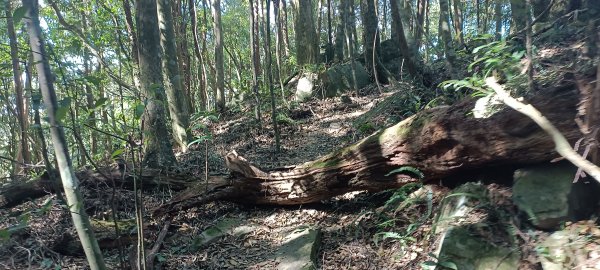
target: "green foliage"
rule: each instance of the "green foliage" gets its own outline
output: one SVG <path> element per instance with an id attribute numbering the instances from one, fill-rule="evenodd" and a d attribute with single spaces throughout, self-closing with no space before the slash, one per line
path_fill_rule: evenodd
<path id="1" fill-rule="evenodd" d="M 422 263 L 421 265 L 422 269 L 426 270 L 430 270 L 437 269 L 440 267 L 444 269 L 449 269 L 458 270 L 458 266 L 454 262 L 442 260 L 432 253 L 429 253 L 429 256 L 433 258 L 433 260 L 429 260 Z"/>
<path id="2" fill-rule="evenodd" d="M 25 7 L 21 6 L 21 7 L 15 9 L 13 13 L 13 22 L 16 26 L 25 16 L 27 11 Z M 10 0 L 6 0 L 8 1 Z"/>
<path id="3" fill-rule="evenodd" d="M 405 166 L 398 168 L 391 171 L 384 176 L 389 176 L 393 174 L 402 173 L 410 173 L 416 176 L 420 179 L 424 178 L 424 174 L 421 171 L 414 167 L 408 166 Z"/>
<path id="4" fill-rule="evenodd" d="M 505 40 L 501 40 L 488 43 L 475 48 L 471 53 L 475 55 L 473 62 L 468 66 L 467 70 L 472 76 L 459 80 L 450 80 L 442 82 L 440 86 L 445 89 L 452 89 L 456 91 L 467 89 L 475 90 L 474 95 L 478 96 L 490 94 L 492 92 L 485 88 L 485 78 L 494 76 L 502 80 L 512 80 L 519 72 L 520 62 L 525 53 L 523 50 L 517 50 Z M 489 39 L 489 36 L 485 35 L 475 39 L 485 40 Z"/>
<path id="5" fill-rule="evenodd" d="M 297 125 L 297 122 L 291 118 L 286 114 L 282 112 L 279 112 L 277 115 L 276 119 L 278 123 L 283 124 L 281 125 L 293 126 Z"/>
<path id="6" fill-rule="evenodd" d="M 365 122 L 367 123 L 362 123 L 358 128 L 358 130 L 361 134 L 366 135 L 366 134 L 370 134 L 376 131 L 376 130 L 375 126 L 371 123 Z"/>

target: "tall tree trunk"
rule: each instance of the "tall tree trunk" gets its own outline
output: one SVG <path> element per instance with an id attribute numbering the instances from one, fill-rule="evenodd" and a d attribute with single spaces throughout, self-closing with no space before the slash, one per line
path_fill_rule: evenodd
<path id="1" fill-rule="evenodd" d="M 164 105 L 167 101 L 165 94 L 162 74 L 161 70 L 160 49 L 160 42 L 157 9 L 156 0 L 137 0 L 136 7 L 136 18 L 138 29 L 139 52 L 138 52 L 140 68 L 140 78 L 142 94 L 142 98 L 146 107 L 143 116 L 144 148 L 144 165 L 155 168 L 172 166 L 176 164 L 171 143 L 166 127 L 166 114 Z"/>
<path id="2" fill-rule="evenodd" d="M 332 5 L 331 0 L 327 0 L 327 38 L 328 46 L 331 47 L 333 46 L 332 22 Z"/>
<path id="3" fill-rule="evenodd" d="M 344 52 L 345 46 L 344 46 L 346 38 L 346 34 L 345 32 L 348 27 L 348 19 L 350 16 L 350 11 L 349 0 L 340 0 L 338 8 L 339 12 L 339 23 L 337 27 L 336 33 L 334 53 L 335 53 L 335 60 L 339 62 L 344 61 Z"/>
<path id="4" fill-rule="evenodd" d="M 281 15 L 280 26 L 283 32 L 283 36 L 284 36 L 283 40 L 284 44 L 284 55 L 289 58 L 289 52 L 290 48 L 289 44 L 290 44 L 289 40 L 288 23 L 288 17 L 286 0 L 280 0 L 280 7 L 281 11 L 280 13 Z"/>
<path id="5" fill-rule="evenodd" d="M 523 0 L 510 0 L 512 19 L 511 27 L 510 32 L 513 34 L 525 29 L 526 28 L 527 18 L 527 11 L 526 2 Z"/>
<path id="6" fill-rule="evenodd" d="M 258 24 L 258 19 L 256 3 L 254 0 L 249 0 L 250 8 L 250 20 L 251 18 L 250 27 L 251 51 L 252 73 L 252 89 L 253 95 L 255 102 L 254 107 L 255 117 L 259 125 L 259 128 L 262 128 L 261 102 L 260 95 L 259 86 L 260 68 L 260 44 Z"/>
<path id="7" fill-rule="evenodd" d="M 267 77 L 268 79 L 269 89 L 271 100 L 271 115 L 274 132 L 275 142 L 275 149 L 276 153 L 280 153 L 280 135 L 277 120 L 277 112 L 273 87 L 273 82 L 271 64 L 272 60 L 271 53 L 271 41 L 270 32 L 271 32 L 268 28 L 266 31 L 265 43 L 267 48 L 265 57 Z M 266 0 L 266 14 L 265 12 L 266 20 L 266 27 L 270 27 L 270 0 Z"/>
<path id="8" fill-rule="evenodd" d="M 317 33 L 315 32 L 314 17 L 313 15 L 312 0 L 294 0 L 296 14 L 294 19 L 295 23 L 296 42 L 297 62 L 300 67 L 307 65 L 318 63 L 318 53 L 319 55 Z"/>
<path id="9" fill-rule="evenodd" d="M 454 5 L 453 12 L 454 10 L 454 16 L 453 16 L 455 32 L 457 34 L 455 35 L 460 45 L 464 44 L 463 30 L 462 9 L 460 0 L 452 0 Z M 477 27 L 479 27 L 479 13 L 477 13 Z M 475 1 L 478 7 L 479 5 L 479 0 L 475 0 Z"/>
<path id="10" fill-rule="evenodd" d="M 57 99 L 54 88 L 53 81 L 49 63 L 46 55 L 39 22 L 37 1 L 33 0 L 23 0 L 23 6 L 27 8 L 27 17 L 26 21 L 30 40 L 30 44 L 34 57 L 38 74 L 39 85 L 41 89 L 45 105 L 48 111 L 47 115 L 51 126 L 50 128 L 57 162 L 72 219 L 88 261 L 89 265 L 92 270 L 101 269 L 106 269 L 99 247 L 90 225 L 89 219 L 85 211 L 85 207 L 79 187 L 79 182 L 74 173 L 68 151 L 66 139 L 60 121 L 57 117 Z"/>
<path id="11" fill-rule="evenodd" d="M 501 39 L 502 27 L 502 0 L 495 0 L 494 10 L 495 30 L 495 37 L 496 41 Z"/>
<path id="12" fill-rule="evenodd" d="M 170 0 L 157 0 L 158 20 L 160 31 L 160 41 L 163 53 L 162 62 L 163 77 L 166 91 L 171 121 L 172 135 L 175 140 L 183 151 L 186 153 L 191 136 L 189 132 L 189 113 L 188 102 L 185 95 L 181 78 L 182 78 L 179 68 L 177 56 L 177 48 L 175 34 L 171 12 Z"/>
<path id="13" fill-rule="evenodd" d="M 216 99 L 216 106 L 219 111 L 225 111 L 225 97 L 224 74 L 224 63 L 223 40 L 222 32 L 221 15 L 221 5 L 220 0 L 212 0 L 213 28 L 214 37 L 215 41 L 215 58 L 216 80 L 216 87 L 215 91 Z"/>
<path id="14" fill-rule="evenodd" d="M 415 34 L 414 33 L 415 39 L 415 48 L 417 51 L 420 49 L 422 42 L 422 38 L 424 33 L 425 23 L 425 19 L 426 9 L 428 8 L 428 4 L 429 0 L 418 0 L 418 6 L 416 22 L 415 31 L 414 30 Z"/>
<path id="15" fill-rule="evenodd" d="M 439 35 L 440 35 L 444 51 L 446 58 L 447 66 L 452 78 L 458 78 L 458 75 L 456 73 L 456 67 L 455 65 L 456 61 L 456 57 L 453 44 L 452 39 L 449 20 L 449 0 L 439 0 L 440 9 L 439 24 Z"/>
<path id="16" fill-rule="evenodd" d="M 132 15 L 130 1 L 128 0 L 122 0 L 123 10 L 124 8 L 126 26 L 128 34 L 130 44 L 131 48 L 131 59 L 133 59 L 137 66 L 139 66 L 138 47 L 138 42 Z M 133 76 L 136 77 L 138 76 Z"/>
<path id="17" fill-rule="evenodd" d="M 410 75 L 415 79 L 420 81 L 422 78 L 418 71 L 414 60 L 415 58 L 407 43 L 406 39 L 404 35 L 405 31 L 400 16 L 398 5 L 398 0 L 390 0 L 390 5 L 392 12 L 392 22 L 395 26 L 397 32 L 394 36 L 396 37 L 395 41 L 399 44 L 400 52 L 403 57 L 407 67 Z"/>
<path id="18" fill-rule="evenodd" d="M 94 100 L 94 96 L 92 88 L 90 82 L 86 82 L 84 86 L 88 113 L 87 120 L 88 124 L 94 128 L 96 128 L 96 121 L 97 123 L 96 114 Z M 83 57 L 84 73 L 86 77 L 91 75 L 92 70 L 91 63 L 91 56 L 89 51 L 87 48 L 83 48 Z M 93 158 L 96 155 L 98 151 L 97 135 L 95 130 L 91 129 L 90 132 L 90 153 Z M 86 11 L 81 11 L 81 19 L 82 29 L 84 33 L 89 33 L 90 29 L 89 28 L 88 15 Z M 88 1 L 83 1 L 83 5 L 89 5 Z M 80 130 L 77 132 L 81 132 Z"/>
<path id="19" fill-rule="evenodd" d="M 12 15 L 11 1 L 7 0 L 5 3 L 5 12 L 7 23 L 8 33 L 10 45 L 10 51 L 14 85 L 15 89 L 17 116 L 19 127 L 19 150 L 21 159 L 17 161 L 24 163 L 20 166 L 23 172 L 27 172 L 27 165 L 31 163 L 31 157 L 29 149 L 27 127 L 28 129 L 28 114 L 26 114 L 22 81 L 20 75 L 20 68 L 18 52 L 18 41 L 16 37 Z"/>
<path id="20" fill-rule="evenodd" d="M 200 99 L 200 111 L 206 111 L 207 107 L 206 82 L 204 64 L 204 59 L 203 55 L 201 51 L 199 39 L 198 34 L 198 27 L 197 10 L 196 5 L 194 0 L 188 0 L 189 7 L 192 26 L 192 32 L 194 43 L 194 50 L 198 63 L 197 68 L 199 69 L 198 74 L 199 79 L 198 84 Z"/>
<path id="21" fill-rule="evenodd" d="M 379 38 L 378 27 L 376 12 L 376 0 L 361 0 L 361 7 L 363 26 L 363 42 L 365 66 L 370 73 L 371 73 L 374 80 L 381 80 L 385 81 L 382 70 L 380 68 L 378 59 L 380 40 Z"/>

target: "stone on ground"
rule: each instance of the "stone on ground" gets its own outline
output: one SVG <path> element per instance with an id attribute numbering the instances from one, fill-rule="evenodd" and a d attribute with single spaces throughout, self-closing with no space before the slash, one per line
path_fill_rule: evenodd
<path id="1" fill-rule="evenodd" d="M 281 246 L 276 255 L 276 259 L 279 263 L 278 268 L 280 270 L 307 270 L 316 269 L 316 254 L 319 247 L 321 234 L 320 229 L 310 228 L 298 228 L 286 236 Z"/>

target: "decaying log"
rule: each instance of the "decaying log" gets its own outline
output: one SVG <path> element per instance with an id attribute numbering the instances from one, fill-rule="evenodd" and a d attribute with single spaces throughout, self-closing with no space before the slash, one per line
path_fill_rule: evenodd
<path id="1" fill-rule="evenodd" d="M 171 213 L 213 200 L 218 199 L 257 204 L 292 205 L 316 202 L 351 191 L 363 190 L 376 191 L 400 187 L 406 184 L 419 181 L 428 182 L 471 170 L 481 169 L 492 166 L 540 163 L 557 157 L 552 139 L 529 118 L 509 108 L 505 108 L 487 118 L 475 118 L 471 112 L 475 101 L 469 100 L 453 106 L 443 106 L 421 112 L 393 126 L 375 133 L 353 145 L 334 152 L 319 159 L 289 169 L 264 172 L 234 152 L 227 155 L 226 162 L 233 175 L 229 181 L 206 192 L 202 189 L 192 188 L 181 193 L 169 202 L 154 210 L 155 216 Z M 571 83 L 551 89 L 544 89 L 528 100 L 546 116 L 563 134 L 572 143 L 582 136 L 575 122 L 579 97 L 575 87 Z M 407 171 L 388 175 L 392 170 L 407 166 L 416 168 L 425 176 L 421 179 Z"/>
<path id="2" fill-rule="evenodd" d="M 113 182 L 117 187 L 128 189 L 133 189 L 134 179 L 141 179 L 143 189 L 151 189 L 159 187 L 166 187 L 170 189 L 180 191 L 192 186 L 196 180 L 186 175 L 181 175 L 161 173 L 160 170 L 144 168 L 141 177 L 127 171 L 123 177 L 118 166 L 108 166 L 100 168 L 96 171 L 92 170 L 86 170 L 78 171 L 76 174 L 82 185 L 95 186 L 103 185 L 112 186 Z M 57 182 L 54 186 L 46 172 L 39 177 L 35 179 L 27 181 L 14 181 L 4 186 L 0 187 L 0 208 L 8 208 L 13 207 L 29 200 L 36 199 L 51 193 L 56 193 L 55 186 L 62 189 L 59 172 L 55 172 Z"/>

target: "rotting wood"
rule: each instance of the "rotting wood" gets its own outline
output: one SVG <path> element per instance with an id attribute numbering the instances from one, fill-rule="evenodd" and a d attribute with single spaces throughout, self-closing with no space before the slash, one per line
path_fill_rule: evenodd
<path id="1" fill-rule="evenodd" d="M 476 170 L 492 166 L 537 163 L 547 161 L 557 157 L 552 139 L 529 118 L 507 107 L 488 118 L 474 118 L 471 112 L 475 100 L 469 100 L 452 106 L 442 106 L 421 112 L 391 127 L 377 132 L 353 145 L 334 152 L 319 159 L 285 170 L 262 171 L 233 151 L 226 156 L 227 167 L 233 172 L 231 177 L 209 191 L 193 187 L 177 195 L 171 200 L 153 211 L 154 216 L 170 214 L 215 200 L 226 200 L 248 204 L 294 205 L 317 202 L 348 192 L 360 190 L 377 191 L 401 187 L 406 184 L 421 181 L 428 182 L 471 170 Z M 564 135 L 571 143 L 582 136 L 575 122 L 579 96 L 572 83 L 541 91 L 528 100 L 542 112 Z M 405 166 L 415 167 L 424 174 L 423 180 L 409 173 L 387 175 L 390 171 Z"/>

